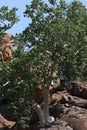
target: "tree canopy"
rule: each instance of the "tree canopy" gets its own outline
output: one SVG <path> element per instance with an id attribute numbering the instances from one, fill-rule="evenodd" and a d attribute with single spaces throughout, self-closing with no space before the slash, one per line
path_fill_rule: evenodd
<path id="1" fill-rule="evenodd" d="M 38 85 L 43 84 L 44 87 L 48 86 L 53 78 L 53 72 L 56 70 L 60 79 L 79 80 L 83 81 L 87 79 L 87 22 L 86 24 L 87 18 L 87 10 L 85 6 L 79 1 L 75 0 L 69 4 L 64 0 L 60 0 L 59 4 L 56 0 L 48 0 L 49 4 L 48 4 L 41 0 L 32 0 L 31 5 L 26 5 L 26 9 L 24 13 L 24 17 L 28 17 L 31 21 L 24 31 L 19 34 L 17 34 L 13 37 L 14 41 L 14 45 L 13 60 L 9 62 L 0 62 L 0 95 L 3 99 L 3 97 L 8 97 L 9 101 L 7 103 L 7 108 L 13 112 L 8 113 L 8 117 L 13 115 L 14 119 L 20 121 L 18 122 L 24 124 L 23 121 L 27 118 L 28 110 L 31 105 L 29 99 L 33 100 L 32 93 L 33 89 L 35 89 Z M 3 36 L 4 32 L 15 24 L 19 20 L 16 14 L 17 8 L 10 10 L 6 6 L 0 8 L 0 36 Z M 8 83 L 5 85 L 3 84 Z"/>

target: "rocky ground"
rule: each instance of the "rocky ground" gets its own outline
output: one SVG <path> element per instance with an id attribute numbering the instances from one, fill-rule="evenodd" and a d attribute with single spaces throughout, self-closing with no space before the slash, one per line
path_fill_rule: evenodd
<path id="1" fill-rule="evenodd" d="M 50 102 L 49 107 L 50 115 L 54 117 L 55 118 L 55 122 L 51 124 L 47 127 L 41 128 L 39 124 L 39 120 L 37 115 L 35 111 L 32 114 L 31 120 L 29 126 L 30 124 L 30 128 L 26 129 L 23 129 L 17 126 L 16 122 L 12 122 L 7 120 L 1 115 L 0 116 L 0 126 L 1 130 L 5 130 L 9 129 L 14 130 L 87 130 L 87 85 L 86 83 L 82 83 L 73 81 L 65 84 L 64 85 L 64 81 L 61 85 L 61 87 L 55 88 L 51 88 L 50 91 Z M 37 89 L 34 93 L 35 99 L 40 102 L 42 102 L 42 97 L 40 93 L 41 93 L 39 89 Z"/>

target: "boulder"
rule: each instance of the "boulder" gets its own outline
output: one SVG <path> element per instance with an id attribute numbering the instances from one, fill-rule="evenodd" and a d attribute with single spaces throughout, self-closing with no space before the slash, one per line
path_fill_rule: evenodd
<path id="1" fill-rule="evenodd" d="M 39 130 L 73 130 L 73 128 L 72 128 L 65 122 L 57 119 L 56 118 L 55 123 L 48 127 L 42 128 Z"/>
<path id="2" fill-rule="evenodd" d="M 68 123 L 68 125 L 74 129 L 75 130 L 87 130 L 87 110 L 86 109 L 74 106 L 70 107 L 65 107 L 63 111 L 60 115 L 59 118 L 64 121 Z"/>
<path id="3" fill-rule="evenodd" d="M 63 97 L 66 97 L 70 94 L 66 91 L 57 91 L 57 92 L 52 94 L 51 97 L 50 105 L 51 103 L 51 105 L 57 102 L 61 102 L 61 101 Z"/>
<path id="4" fill-rule="evenodd" d="M 17 122 L 11 121 L 9 121 L 6 119 L 0 114 L 0 130 L 2 130 L 6 128 L 10 129 L 14 127 L 16 123 Z"/>
<path id="5" fill-rule="evenodd" d="M 87 100 L 85 99 L 80 98 L 75 96 L 67 95 L 63 95 L 61 101 L 61 103 L 67 103 L 72 105 L 77 106 L 84 108 L 86 108 L 87 110 Z"/>
<path id="6" fill-rule="evenodd" d="M 68 91 L 71 95 L 76 96 L 87 99 L 87 83 L 85 82 L 69 81 L 70 80 L 61 80 L 60 85 L 61 83 L 60 87 L 62 91 L 63 90 Z"/>
<path id="7" fill-rule="evenodd" d="M 72 82 L 71 81 L 71 86 L 72 86 L 70 91 L 71 95 L 77 96 L 82 98 L 87 99 L 87 87 L 84 83 L 78 82 L 74 82 L 76 81 Z"/>

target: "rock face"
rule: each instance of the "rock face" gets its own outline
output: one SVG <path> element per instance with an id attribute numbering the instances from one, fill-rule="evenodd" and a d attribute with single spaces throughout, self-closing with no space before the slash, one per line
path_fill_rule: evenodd
<path id="1" fill-rule="evenodd" d="M 12 50 L 14 49 L 13 44 L 12 35 L 10 34 L 4 33 L 2 37 L 0 39 L 0 60 L 3 61 L 10 61 L 12 58 Z"/>

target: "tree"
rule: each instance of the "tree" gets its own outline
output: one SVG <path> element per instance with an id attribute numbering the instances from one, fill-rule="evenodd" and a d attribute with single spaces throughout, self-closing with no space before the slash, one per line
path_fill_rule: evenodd
<path id="1" fill-rule="evenodd" d="M 84 79 L 85 77 L 82 72 L 86 68 L 87 50 L 86 44 L 87 44 L 85 39 L 86 35 L 86 20 L 87 12 L 86 8 L 82 5 L 82 3 L 78 1 L 74 1 L 69 5 L 68 6 L 64 0 L 60 0 L 60 2 L 58 5 L 56 1 L 49 1 L 51 5 L 48 5 L 42 1 L 38 0 L 33 0 L 30 6 L 26 6 L 25 16 L 29 17 L 32 21 L 23 33 L 24 35 L 25 42 L 39 50 L 37 52 L 33 51 L 36 56 L 32 55 L 34 63 L 35 66 L 39 66 L 40 70 L 37 70 L 41 72 L 40 75 L 41 81 L 43 81 L 42 86 L 43 86 L 42 90 L 45 86 L 49 88 L 53 75 L 52 75 L 54 71 L 57 71 L 61 79 L 62 78 L 66 78 L 70 80 L 75 80 Z"/>
<path id="2" fill-rule="evenodd" d="M 16 22 L 18 22 L 19 19 L 18 18 L 16 15 L 17 8 L 12 8 L 14 9 L 9 10 L 7 6 L 4 6 L 0 8 L 0 34 L 11 28 Z"/>
<path id="3" fill-rule="evenodd" d="M 25 16 L 30 17 L 32 22 L 31 22 L 24 32 L 26 41 L 26 43 L 31 43 L 33 47 L 34 46 L 41 46 L 41 53 L 43 50 L 51 52 L 52 56 L 51 57 L 52 61 L 56 62 L 55 61 L 55 58 L 57 64 L 53 64 L 56 65 L 57 70 L 62 78 L 67 78 L 71 80 L 76 80 L 79 78 L 81 79 L 83 76 L 85 78 L 84 74 L 82 74 L 82 71 L 87 68 L 85 68 L 86 64 L 86 59 L 87 55 L 86 50 L 87 50 L 86 43 L 86 29 L 87 9 L 83 6 L 81 2 L 74 0 L 69 6 L 64 0 L 60 0 L 60 2 L 58 5 L 56 1 L 49 1 L 51 5 L 47 5 L 47 4 L 41 1 L 37 0 L 34 1 L 33 0 L 31 6 L 26 6 L 27 8 L 25 12 Z"/>
<path id="4" fill-rule="evenodd" d="M 40 109 L 37 103 L 32 95 L 32 91 L 38 86 L 42 88 L 42 92 L 44 99 L 45 105 L 44 114 L 45 112 L 45 117 L 44 119 L 42 115 L 42 124 L 49 124 L 48 100 L 49 88 L 51 84 L 51 81 L 58 77 L 59 76 L 62 79 L 67 78 L 70 80 L 85 80 L 87 76 L 86 70 L 87 62 L 87 33 L 86 35 L 87 29 L 86 25 L 87 15 L 87 10 L 84 5 L 80 2 L 75 0 L 71 4 L 67 4 L 64 0 L 60 0 L 58 4 L 56 0 L 49 0 L 49 4 L 47 4 L 41 0 L 32 0 L 32 3 L 30 5 L 26 5 L 26 9 L 24 13 L 24 16 L 29 18 L 31 19 L 31 23 L 29 23 L 29 25 L 21 34 L 17 34 L 14 38 L 15 48 L 13 61 L 11 62 L 0 63 L 0 79 L 1 98 L 3 92 L 3 97 L 7 96 L 10 100 L 7 104 L 8 108 L 13 112 L 9 114 L 15 115 L 13 117 L 22 124 L 24 124 L 24 120 L 27 119 L 28 112 L 31 105 Z M 58 76 L 54 77 L 54 72 L 58 72 Z"/>

